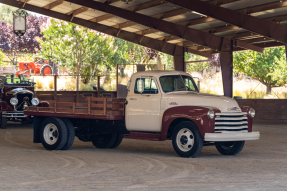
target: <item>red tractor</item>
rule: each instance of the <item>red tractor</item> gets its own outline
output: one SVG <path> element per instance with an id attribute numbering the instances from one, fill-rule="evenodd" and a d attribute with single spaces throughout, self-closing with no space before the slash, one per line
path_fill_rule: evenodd
<path id="1" fill-rule="evenodd" d="M 26 78 L 27 77 L 32 74 L 48 75 L 53 74 L 53 69 L 51 65 L 50 66 L 49 61 L 44 61 L 44 63 L 43 64 L 39 64 L 37 61 L 36 63 L 29 61 L 18 62 L 19 66 L 19 70 L 16 73 L 16 77 L 23 74 Z"/>

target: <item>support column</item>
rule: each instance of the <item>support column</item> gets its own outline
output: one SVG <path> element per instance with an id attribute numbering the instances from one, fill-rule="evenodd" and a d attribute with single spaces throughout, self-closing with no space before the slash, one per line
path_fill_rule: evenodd
<path id="1" fill-rule="evenodd" d="M 185 50 L 184 52 L 184 47 L 176 46 L 173 58 L 174 64 L 174 70 L 179 71 L 186 71 L 185 64 L 185 60 L 184 56 Z"/>
<path id="2" fill-rule="evenodd" d="M 231 97 L 233 97 L 233 56 L 232 51 L 228 52 L 221 52 L 220 55 L 220 59 L 222 75 L 223 87 L 224 92 L 224 96 Z"/>

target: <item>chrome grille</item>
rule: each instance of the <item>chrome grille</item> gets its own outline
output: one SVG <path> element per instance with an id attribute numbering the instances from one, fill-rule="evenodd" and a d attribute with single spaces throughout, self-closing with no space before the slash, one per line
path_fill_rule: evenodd
<path id="1" fill-rule="evenodd" d="M 238 112 L 234 113 L 216 113 L 215 116 L 215 132 L 222 132 L 226 133 L 231 132 L 247 132 L 248 126 L 247 117 L 247 113 L 245 112 Z"/>

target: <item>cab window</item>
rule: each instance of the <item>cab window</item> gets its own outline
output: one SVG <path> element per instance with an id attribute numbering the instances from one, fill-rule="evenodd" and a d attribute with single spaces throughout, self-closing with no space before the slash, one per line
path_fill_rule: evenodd
<path id="1" fill-rule="evenodd" d="M 138 89 L 137 84 L 139 83 L 137 83 L 140 79 L 144 81 L 144 92 L 143 90 L 142 94 L 156 94 L 158 93 L 158 89 L 154 80 L 150 78 L 137 78 L 135 82 L 135 86 L 134 91 L 135 94 L 140 94 L 140 92 L 138 92 Z"/>

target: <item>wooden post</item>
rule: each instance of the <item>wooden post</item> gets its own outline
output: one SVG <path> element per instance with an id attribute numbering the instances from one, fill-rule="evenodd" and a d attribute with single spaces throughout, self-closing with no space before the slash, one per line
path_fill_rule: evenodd
<path id="1" fill-rule="evenodd" d="M 88 114 L 91 114 L 91 98 L 89 96 L 88 101 Z"/>
<path id="2" fill-rule="evenodd" d="M 116 93 L 118 89 L 118 64 L 116 64 Z M 116 96 L 117 96 L 117 95 L 116 94 Z"/>
<path id="3" fill-rule="evenodd" d="M 107 103 L 106 105 L 107 99 L 108 98 L 104 98 L 104 115 L 106 115 Z"/>
<path id="4" fill-rule="evenodd" d="M 56 114 L 57 110 L 57 102 L 55 102 L 54 111 Z"/>
<path id="5" fill-rule="evenodd" d="M 97 76 L 97 97 L 100 97 L 100 76 Z"/>
<path id="6" fill-rule="evenodd" d="M 54 100 L 56 103 L 57 99 L 57 75 L 54 75 Z"/>
<path id="7" fill-rule="evenodd" d="M 73 114 L 75 114 L 75 103 L 73 103 Z"/>
<path id="8" fill-rule="evenodd" d="M 76 103 L 79 103 L 80 94 L 79 91 L 76 91 Z"/>

